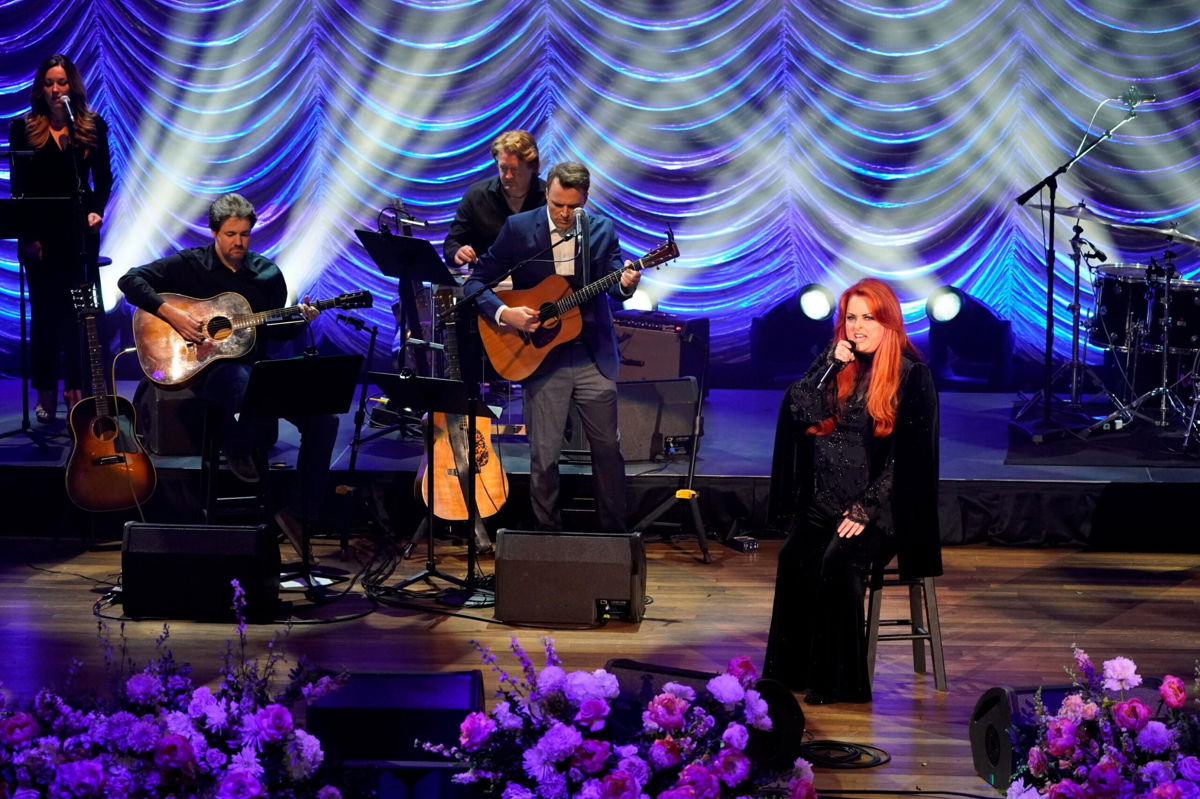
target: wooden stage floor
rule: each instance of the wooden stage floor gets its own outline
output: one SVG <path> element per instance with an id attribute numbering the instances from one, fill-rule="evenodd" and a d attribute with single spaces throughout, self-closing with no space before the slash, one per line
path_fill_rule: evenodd
<path id="1" fill-rule="evenodd" d="M 946 574 L 938 583 L 950 691 L 936 692 L 931 675 L 913 675 L 908 644 L 882 644 L 876 679 L 876 699 L 872 704 L 805 707 L 811 736 L 869 744 L 887 750 L 892 761 L 878 768 L 851 771 L 817 770 L 818 790 L 899 789 L 993 793 L 973 772 L 966 721 L 982 691 L 999 684 L 1021 686 L 1060 683 L 1074 643 L 1088 650 L 1097 661 L 1121 655 L 1135 659 L 1144 675 L 1191 674 L 1199 647 L 1200 555 L 1103 553 L 1061 549 L 1011 549 L 974 545 L 945 548 Z M 590 630 L 519 629 L 491 621 L 491 609 L 476 609 L 461 617 L 440 610 L 381 607 L 373 611 L 360 593 L 323 607 L 295 608 L 287 651 L 308 656 L 320 665 L 359 671 L 433 671 L 477 667 L 472 638 L 500 651 L 515 634 L 529 649 L 537 650 L 539 635 L 552 634 L 568 668 L 597 668 L 614 655 L 692 669 L 717 670 L 731 657 L 743 653 L 762 663 L 779 540 L 764 541 L 758 553 L 742 554 L 714 544 L 712 565 L 696 561 L 693 540 L 649 544 L 648 593 L 653 599 L 640 623 L 615 622 Z M 0 612 L 7 655 L 0 676 L 8 693 L 25 700 L 41 685 L 60 680 L 71 657 L 86 661 L 85 680 L 102 681 L 93 605 L 120 572 L 120 553 L 115 547 L 87 551 L 70 542 L 9 538 L 0 557 Z M 194 664 L 199 682 L 215 678 L 223 643 L 234 634 L 232 625 L 174 621 L 169 642 L 177 658 Z M 130 622 L 124 627 L 134 661 L 149 660 L 162 623 Z M 439 567 L 449 574 L 463 574 L 463 547 L 439 545 Z M 251 626 L 254 654 L 261 654 L 279 625 Z M 396 579 L 420 570 L 426 556 L 419 550 L 397 570 Z M 317 546 L 324 564 L 338 563 L 331 542 Z M 366 542 L 354 540 L 352 552 L 364 558 Z M 490 573 L 495 562 L 486 555 L 483 568 Z M 348 622 L 332 620 L 367 613 Z M 885 606 L 900 608 L 896 597 Z"/>

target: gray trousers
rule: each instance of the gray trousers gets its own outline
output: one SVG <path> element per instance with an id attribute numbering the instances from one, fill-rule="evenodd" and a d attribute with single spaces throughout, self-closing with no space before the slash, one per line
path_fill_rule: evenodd
<path id="1" fill-rule="evenodd" d="M 523 382 L 525 420 L 530 448 L 531 472 L 530 485 L 531 501 L 538 529 L 552 531 L 562 531 L 561 511 L 558 504 L 560 484 L 559 462 L 570 405 L 577 407 L 591 450 L 593 479 L 600 529 L 606 532 L 625 532 L 626 526 L 625 469 L 618 442 L 617 397 L 616 382 L 602 375 L 583 343 L 578 340 L 554 350 L 534 375 Z"/>

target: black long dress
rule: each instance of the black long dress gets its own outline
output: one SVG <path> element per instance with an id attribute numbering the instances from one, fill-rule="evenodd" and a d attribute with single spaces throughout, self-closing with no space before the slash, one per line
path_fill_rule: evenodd
<path id="1" fill-rule="evenodd" d="M 791 385 L 780 412 L 772 486 L 773 504 L 784 506 L 790 519 L 788 540 L 780 552 L 774 604 L 763 673 L 797 690 L 814 690 L 824 701 L 870 701 L 863 600 L 871 570 L 899 554 L 905 576 L 933 576 L 942 572 L 937 517 L 937 398 L 928 367 L 907 356 L 903 359 L 896 430 L 882 439 L 873 435 L 874 422 L 865 405 L 872 355 L 858 353 L 859 370 L 855 388 L 837 414 L 835 429 L 827 436 L 805 435 L 807 427 L 834 415 L 836 400 L 834 380 L 821 392 L 816 387 L 829 355 L 819 358 L 805 376 Z M 868 522 L 862 534 L 845 540 L 835 532 L 846 510 Z"/>
<path id="2" fill-rule="evenodd" d="M 70 295 L 70 289 L 98 277 L 88 266 L 94 265 L 99 249 L 99 234 L 90 230 L 84 234 L 85 264 L 80 264 L 80 240 L 71 234 L 73 219 L 47 220 L 48 228 L 43 236 L 21 238 L 18 251 L 27 275 L 30 304 L 31 383 L 35 389 L 54 391 L 61 373 L 64 390 L 83 388 L 83 362 L 79 324 Z M 88 213 L 103 214 L 113 186 L 106 122 L 96 114 L 96 145 L 86 150 L 77 145 L 61 148 L 52 136 L 41 148 L 34 148 L 28 139 L 24 115 L 11 121 L 9 135 L 11 151 L 35 150 L 27 169 L 14 171 L 11 192 L 14 197 L 74 197 L 78 179 L 82 185 L 82 225 Z M 40 241 L 43 253 L 39 260 L 28 259 L 24 254 L 32 241 Z"/>

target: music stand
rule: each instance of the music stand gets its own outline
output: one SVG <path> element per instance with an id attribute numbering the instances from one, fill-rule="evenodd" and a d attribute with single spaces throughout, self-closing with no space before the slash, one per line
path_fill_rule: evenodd
<path id="1" fill-rule="evenodd" d="M 364 358 L 358 354 L 328 356 L 308 355 L 291 358 L 258 361 L 253 366 L 243 399 L 240 415 L 256 419 L 275 419 L 291 416 L 341 415 L 349 410 Z M 300 571 L 281 577 L 305 583 L 311 593 L 321 588 L 315 577 L 310 555 L 309 516 L 306 507 L 302 515 L 303 527 Z"/>
<path id="2" fill-rule="evenodd" d="M 434 541 L 433 423 L 427 423 L 425 430 L 427 512 L 426 510 L 427 554 L 425 569 L 401 581 L 398 588 L 403 589 L 417 582 L 435 577 L 463 588 L 458 594 L 442 595 L 440 602 L 465 606 L 483 606 L 494 602 L 490 592 L 478 589 L 475 570 L 477 549 L 474 527 L 477 521 L 475 499 L 476 461 L 468 446 L 465 496 L 467 513 L 467 572 L 465 580 L 438 571 L 435 562 Z M 367 376 L 389 396 L 407 407 L 423 408 L 430 412 L 467 416 L 467 442 L 475 441 L 477 417 L 496 418 L 490 408 L 478 398 L 473 399 L 465 381 L 378 372 L 370 372 Z"/>
<path id="3" fill-rule="evenodd" d="M 35 236 L 45 231 L 52 220 L 68 218 L 74 213 L 74 198 L 68 197 L 0 199 L 0 239 L 17 239 L 28 236 Z M 20 427 L 0 433 L 0 439 L 23 434 L 40 448 L 46 449 L 46 439 L 62 435 L 33 430 L 29 416 L 29 362 L 26 299 L 26 276 L 24 264 L 18 255 L 20 340 L 19 366 L 21 374 L 22 415 Z M 10 152 L 10 167 L 15 175 L 18 159 L 12 158 L 18 151 Z"/>

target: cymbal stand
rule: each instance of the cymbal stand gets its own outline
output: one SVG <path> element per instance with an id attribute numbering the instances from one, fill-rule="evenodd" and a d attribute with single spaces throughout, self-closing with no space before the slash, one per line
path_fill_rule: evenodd
<path id="1" fill-rule="evenodd" d="M 1080 360 L 1081 346 L 1080 338 L 1081 320 L 1081 301 L 1080 294 L 1081 266 L 1085 260 L 1098 259 L 1102 257 L 1091 242 L 1081 236 L 1083 231 L 1078 219 L 1072 229 L 1074 234 L 1070 241 L 1072 250 L 1073 272 L 1073 281 L 1072 302 L 1069 308 L 1072 318 L 1071 360 L 1059 369 L 1053 380 L 1066 371 L 1070 371 L 1070 408 L 1078 408 L 1082 406 L 1080 396 L 1081 376 L 1087 375 L 1112 403 L 1119 405 L 1119 401 L 1106 389 L 1103 382 L 1090 366 Z M 1091 248 L 1091 252 L 1084 252 L 1082 248 L 1083 243 Z"/>
<path id="2" fill-rule="evenodd" d="M 1200 411 L 1200 386 L 1197 385 L 1200 378 L 1200 350 L 1198 350 L 1193 358 L 1191 369 L 1185 379 L 1190 380 L 1192 388 L 1192 397 L 1191 406 L 1187 419 L 1185 435 L 1182 443 L 1184 453 L 1188 453 L 1193 441 L 1194 434 L 1200 440 L 1200 419 L 1197 418 Z"/>

